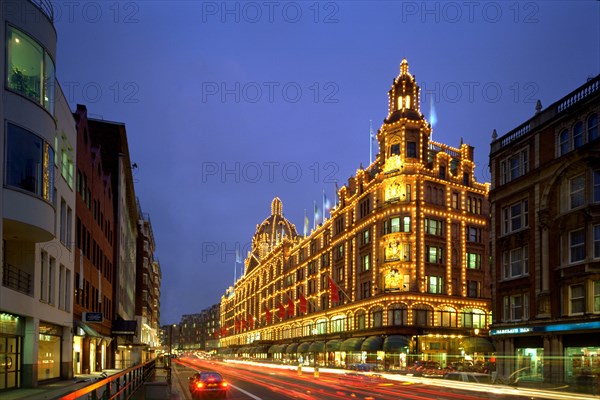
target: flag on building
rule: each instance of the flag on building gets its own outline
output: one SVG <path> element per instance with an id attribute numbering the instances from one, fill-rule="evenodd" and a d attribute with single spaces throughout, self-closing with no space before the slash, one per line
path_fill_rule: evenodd
<path id="1" fill-rule="evenodd" d="M 278 314 L 280 319 L 283 320 L 285 317 L 285 309 L 283 305 L 282 305 L 280 301 L 279 304 L 278 309 L 279 307 Z"/>
<path id="2" fill-rule="evenodd" d="M 253 316 L 252 315 L 248 315 L 248 325 L 251 329 L 254 328 L 254 324 L 255 320 Z"/>
<path id="3" fill-rule="evenodd" d="M 241 326 L 242 330 L 248 329 L 247 328 L 247 322 L 243 317 L 241 320 Z"/>
<path id="4" fill-rule="evenodd" d="M 266 305 L 264 306 L 265 318 L 267 323 L 271 323 L 272 319 L 272 314 L 270 310 L 268 309 Z"/>
<path id="5" fill-rule="evenodd" d="M 295 312 L 295 306 L 293 300 L 290 298 L 288 298 L 288 303 L 287 312 L 288 316 L 294 316 Z"/>
<path id="6" fill-rule="evenodd" d="M 307 300 L 303 294 L 301 292 L 299 299 L 299 309 L 300 313 L 306 313 L 307 311 Z"/>
<path id="7" fill-rule="evenodd" d="M 242 259 L 241 257 L 239 248 L 236 247 L 236 262 L 237 264 L 241 264 L 242 263 Z"/>
<path id="8" fill-rule="evenodd" d="M 309 217 L 308 219 L 306 212 L 306 208 L 304 211 L 304 228 L 303 233 L 305 238 L 306 237 L 308 233 L 309 225 Z"/>
<path id="9" fill-rule="evenodd" d="M 338 287 L 329 275 L 328 280 L 329 278 L 330 294 L 330 298 L 332 303 L 337 302 L 335 303 L 339 302 L 339 291 Z"/>
<path id="10" fill-rule="evenodd" d="M 241 325 L 241 321 L 236 319 L 235 322 L 235 331 L 239 332 L 240 330 Z"/>
<path id="11" fill-rule="evenodd" d="M 317 205 L 316 201 L 314 201 L 314 206 L 313 225 L 313 229 L 316 229 L 320 215 L 319 209 Z"/>
<path id="12" fill-rule="evenodd" d="M 325 220 L 327 213 L 331 211 L 332 207 L 332 205 L 330 201 L 327 197 L 324 190 L 323 191 L 323 221 Z"/>

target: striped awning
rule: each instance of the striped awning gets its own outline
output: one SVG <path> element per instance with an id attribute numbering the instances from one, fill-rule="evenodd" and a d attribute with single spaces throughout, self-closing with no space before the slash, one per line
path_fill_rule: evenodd
<path id="1" fill-rule="evenodd" d="M 342 340 L 336 339 L 326 342 L 325 349 L 327 352 L 331 352 L 340 351 Z"/>
<path id="2" fill-rule="evenodd" d="M 363 342 L 364 338 L 351 338 L 347 339 L 343 342 L 342 343 L 340 347 L 340 351 L 349 352 L 357 352 L 361 351 L 361 345 Z"/>
<path id="3" fill-rule="evenodd" d="M 280 353 L 284 353 L 286 346 L 285 344 L 274 344 L 276 345 L 272 345 L 267 349 L 268 354 Z"/>
<path id="4" fill-rule="evenodd" d="M 320 341 L 316 341 L 311 344 L 309 348 L 309 352 L 313 353 L 320 352 L 324 352 L 325 350 L 325 343 Z"/>
<path id="5" fill-rule="evenodd" d="M 296 354 L 298 349 L 299 345 L 298 343 L 292 343 L 288 345 L 287 346 L 285 349 L 285 353 L 288 354 Z"/>
<path id="6" fill-rule="evenodd" d="M 410 340 L 407 336 L 399 335 L 391 335 L 385 338 L 383 345 L 383 351 L 393 353 L 400 353 L 406 351 L 405 347 L 410 347 Z"/>
<path id="7" fill-rule="evenodd" d="M 383 340 L 381 336 L 371 336 L 367 338 L 366 338 L 362 344 L 361 347 L 361 351 L 381 351 L 383 346 Z"/>
<path id="8" fill-rule="evenodd" d="M 302 342 L 304 343 L 300 343 L 297 349 L 297 353 L 308 353 L 311 343 L 309 342 Z"/>
<path id="9" fill-rule="evenodd" d="M 475 353 L 473 352 L 482 353 L 490 353 L 495 352 L 494 345 L 486 338 L 482 337 L 469 337 L 463 339 L 461 344 L 464 349 L 465 353 Z"/>

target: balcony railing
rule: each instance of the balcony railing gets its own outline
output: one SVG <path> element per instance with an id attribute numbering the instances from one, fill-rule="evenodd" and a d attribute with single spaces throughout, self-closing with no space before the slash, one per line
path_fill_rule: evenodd
<path id="1" fill-rule="evenodd" d="M 30 0 L 30 2 L 37 6 L 49 19 L 50 21 L 54 22 L 54 11 L 53 6 L 51 1 L 47 0 Z"/>
<path id="2" fill-rule="evenodd" d="M 10 288 L 28 295 L 32 295 L 32 278 L 30 274 L 10 264 L 4 264 L 3 268 L 3 272 L 2 281 L 3 286 Z"/>

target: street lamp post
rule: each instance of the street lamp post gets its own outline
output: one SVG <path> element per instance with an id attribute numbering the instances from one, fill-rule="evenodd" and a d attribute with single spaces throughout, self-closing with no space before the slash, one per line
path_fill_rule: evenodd
<path id="1" fill-rule="evenodd" d="M 168 368 L 167 371 L 167 381 L 170 386 L 171 382 L 171 373 L 172 353 L 172 342 L 173 328 L 177 325 L 173 324 L 169 326 L 169 346 L 168 363 L 168 367 L 165 364 L 165 368 Z"/>

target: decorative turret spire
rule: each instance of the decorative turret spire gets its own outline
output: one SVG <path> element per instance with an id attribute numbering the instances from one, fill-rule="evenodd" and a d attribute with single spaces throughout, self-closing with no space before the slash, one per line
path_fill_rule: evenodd
<path id="1" fill-rule="evenodd" d="M 415 77 L 409 73 L 409 67 L 407 59 L 402 59 L 400 66 L 400 73 L 394 80 L 389 95 L 389 112 L 388 117 L 397 112 L 403 113 L 407 112 L 410 116 L 411 119 L 420 117 L 419 93 L 420 89 L 415 80 Z"/>
<path id="2" fill-rule="evenodd" d="M 282 214 L 282 204 L 281 200 L 277 197 L 275 197 L 272 202 L 271 207 L 271 215 L 277 215 L 281 216 Z"/>

